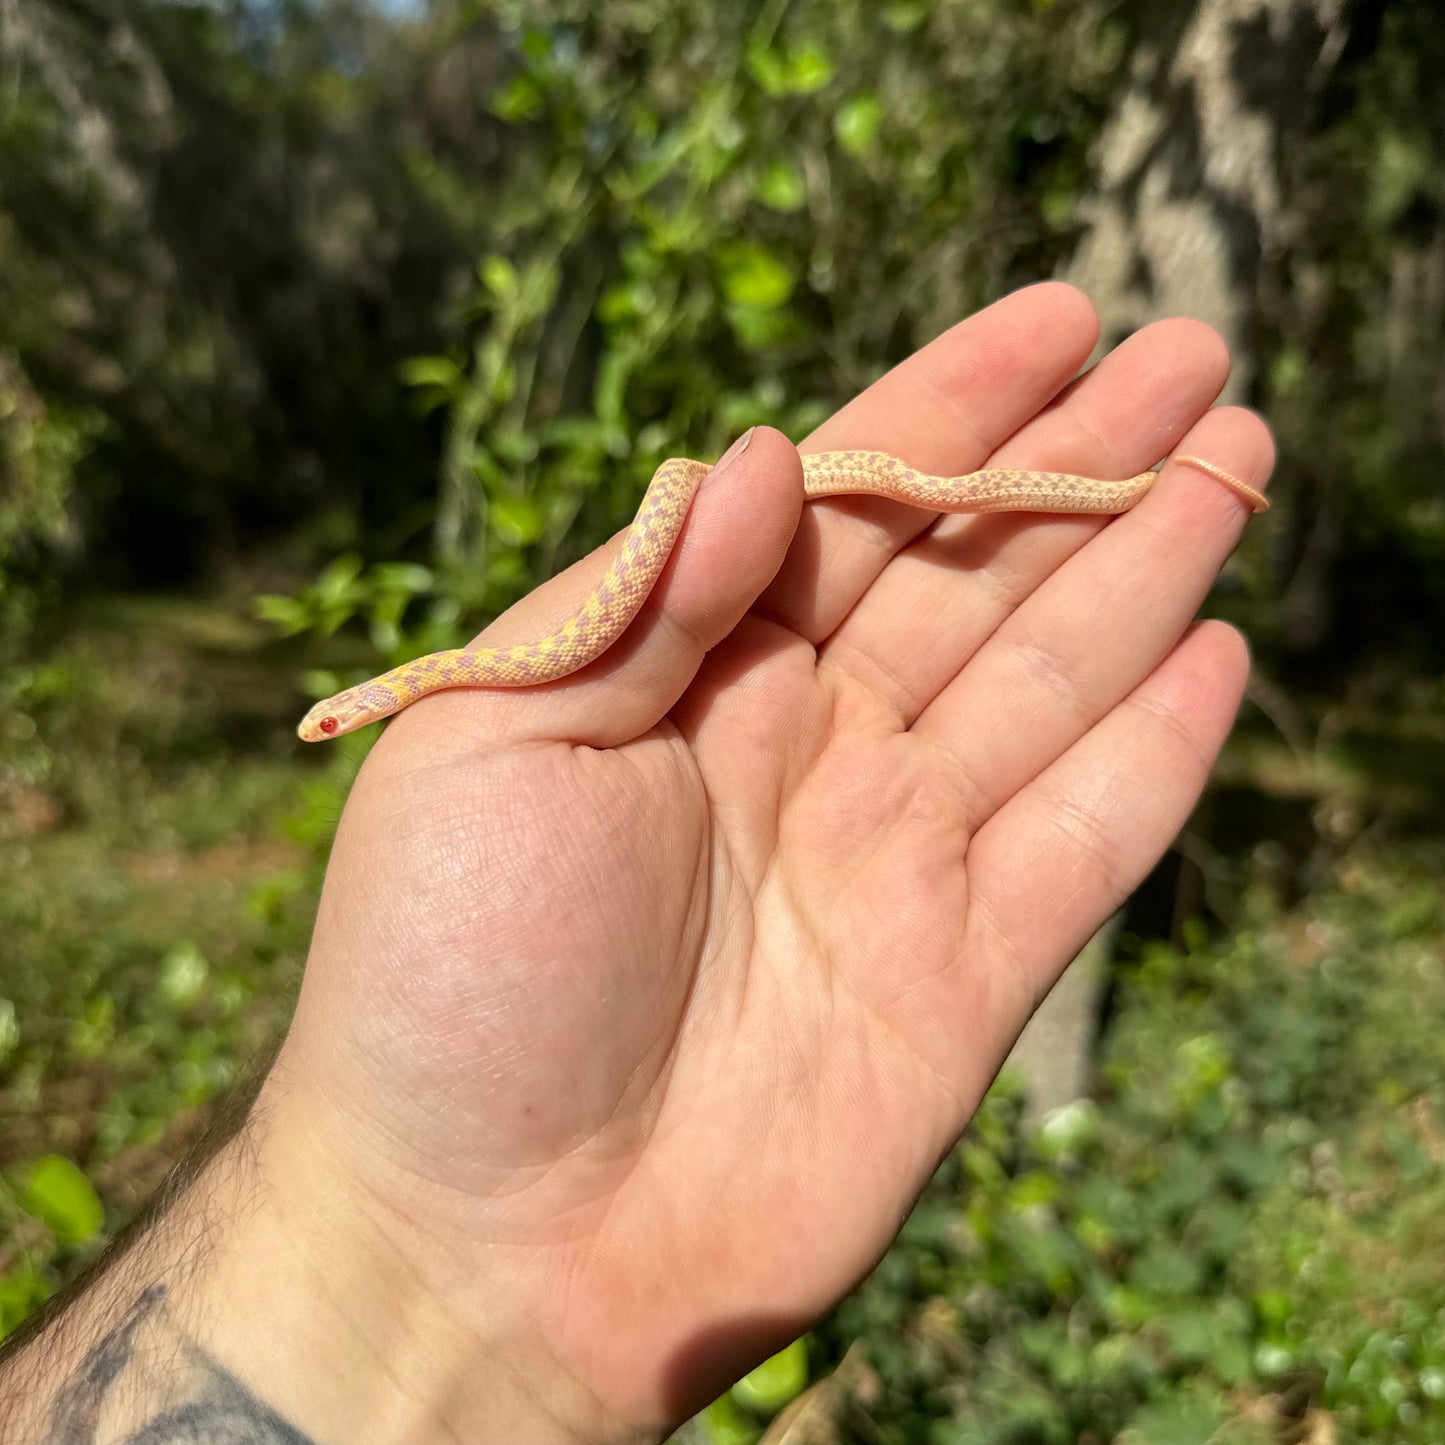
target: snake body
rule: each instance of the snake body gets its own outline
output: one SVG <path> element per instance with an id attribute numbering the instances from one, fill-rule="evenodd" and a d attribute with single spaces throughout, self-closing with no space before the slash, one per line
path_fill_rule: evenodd
<path id="1" fill-rule="evenodd" d="M 666 461 L 656 470 L 621 548 L 601 581 L 576 612 L 553 631 L 535 641 L 512 646 L 448 650 L 426 655 L 321 701 L 309 710 L 297 730 L 302 741 L 319 741 L 343 735 L 391 715 L 435 691 L 454 688 L 516 688 L 551 682 L 577 671 L 603 654 L 621 635 L 639 611 L 666 565 L 698 488 L 711 469 L 707 463 L 681 458 Z M 1071 474 L 1017 469 L 989 469 L 955 477 L 925 475 L 890 454 L 871 451 L 840 451 L 803 457 L 804 491 L 808 499 L 869 493 L 939 513 L 1018 511 L 1064 514 L 1114 514 L 1129 510 L 1151 487 L 1159 473 L 1151 470 L 1123 480 L 1097 480 Z M 1199 458 L 1179 456 L 1173 460 L 1199 468 L 1228 486 L 1259 512 L 1269 507 L 1263 495 L 1222 469 Z"/>

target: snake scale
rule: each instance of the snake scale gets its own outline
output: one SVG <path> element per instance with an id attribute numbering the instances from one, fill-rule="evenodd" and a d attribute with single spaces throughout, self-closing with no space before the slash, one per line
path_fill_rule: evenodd
<path id="1" fill-rule="evenodd" d="M 641 608 L 664 569 L 709 464 L 681 458 L 666 461 L 656 470 L 622 545 L 603 578 L 573 615 L 536 641 L 511 646 L 448 650 L 426 655 L 320 701 L 308 711 L 297 730 L 303 741 L 335 738 L 396 713 L 432 692 L 454 688 L 517 688 L 550 682 L 575 672 L 600 656 L 619 638 Z M 1065 473 L 1015 469 L 989 469 L 955 477 L 931 477 L 884 452 L 854 450 L 815 454 L 803 457 L 804 493 L 810 499 L 868 493 L 939 513 L 1032 512 L 1062 514 L 1114 514 L 1129 510 L 1148 492 L 1159 472 L 1148 471 L 1124 480 L 1097 480 Z M 1262 494 L 1209 461 L 1178 455 L 1172 460 L 1201 470 L 1230 488 L 1257 512 L 1269 507 Z"/>

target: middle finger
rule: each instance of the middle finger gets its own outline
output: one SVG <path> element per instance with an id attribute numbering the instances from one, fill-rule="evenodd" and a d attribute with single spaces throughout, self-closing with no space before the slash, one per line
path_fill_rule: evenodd
<path id="1" fill-rule="evenodd" d="M 1111 520 L 1105 516 L 1049 517 L 1020 513 L 944 516 L 891 561 L 820 650 L 820 669 L 875 695 L 905 726 L 909 726 L 1019 604 Z M 1168 453 L 1217 397 L 1228 374 L 1228 355 L 1216 331 L 1197 321 L 1174 319 L 1158 322 L 1131 336 L 1004 444 L 986 465 L 1068 471 L 1107 479 L 1135 474 Z"/>

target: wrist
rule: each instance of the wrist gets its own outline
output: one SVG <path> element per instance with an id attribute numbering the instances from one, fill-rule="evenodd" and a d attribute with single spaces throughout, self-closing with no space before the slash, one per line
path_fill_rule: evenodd
<path id="1" fill-rule="evenodd" d="M 449 1439 L 504 1438 L 522 1445 L 566 1445 L 641 1438 L 606 1418 L 594 1398 L 552 1360 L 535 1331 L 484 1278 L 458 1279 L 457 1271 L 478 1272 L 477 1259 L 439 1261 L 437 1244 L 409 1222 L 375 1203 L 335 1159 L 319 1157 L 320 1141 L 261 1114 L 254 1130 L 236 1143 L 245 1155 L 222 1161 L 231 1174 L 219 1197 L 207 1201 L 213 1264 L 190 1319 L 198 1338 L 318 1445 L 340 1440 L 352 1445 L 403 1445 Z M 465 1314 L 451 1309 L 437 1279 L 445 1278 L 467 1305 Z"/>
<path id="2" fill-rule="evenodd" d="M 483 1280 L 461 1280 L 467 1318 L 455 1317 L 434 1285 L 435 1262 L 407 1223 L 373 1207 L 330 1160 L 317 1158 L 315 1140 L 296 1138 L 262 1112 L 208 1164 L 182 1199 L 127 1249 L 0 1374 L 0 1419 L 31 1439 L 65 1438 L 98 1445 L 147 1436 L 144 1429 L 181 1411 L 219 1440 L 242 1425 L 257 1445 L 403 1445 L 486 1438 L 547 1445 L 640 1440 L 643 1436 L 609 1419 L 588 1392 L 549 1359 L 544 1347 Z"/>

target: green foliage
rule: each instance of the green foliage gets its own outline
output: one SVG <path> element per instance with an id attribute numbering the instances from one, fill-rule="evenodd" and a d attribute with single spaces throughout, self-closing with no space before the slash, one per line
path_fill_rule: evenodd
<path id="1" fill-rule="evenodd" d="M 804 1392 L 809 1382 L 809 1346 L 807 1337 L 794 1342 L 747 1374 L 696 1419 L 695 1434 L 707 1445 L 752 1445 L 762 1437 L 764 1425 Z"/>
<path id="2" fill-rule="evenodd" d="M 1101 122 L 1122 92 L 1139 5 L 845 0 L 703 8 L 678 0 L 439 0 L 417 11 L 326 0 L 272 10 L 262 25 L 249 6 L 119 0 L 90 25 L 61 0 L 32 0 L 7 28 L 0 148 L 0 552 L 19 529 L 68 561 L 71 581 L 192 579 L 292 534 L 275 593 L 339 551 L 435 567 L 435 587 L 416 591 L 372 647 L 389 655 L 411 632 L 453 640 L 620 523 L 654 463 L 672 450 L 712 455 L 749 422 L 771 421 L 796 434 L 922 341 L 1016 283 L 1052 274 L 1076 245 Z M 1255 299 L 1262 404 L 1278 429 L 1297 492 L 1251 537 L 1221 606 L 1247 621 L 1259 654 L 1325 684 L 1364 672 L 1384 698 L 1429 660 L 1445 616 L 1439 369 L 1445 311 L 1435 274 L 1445 201 L 1440 178 L 1442 35 L 1434 0 L 1393 0 L 1355 15 L 1313 131 L 1280 157 L 1288 239 Z M 37 598 L 7 563 L 6 585 L 28 616 Z M 1367 623 L 1388 610 L 1388 639 Z"/>
<path id="3" fill-rule="evenodd" d="M 0 357 L 0 570 L 27 546 L 64 543 L 71 530 L 69 502 L 77 466 L 84 459 L 104 424 L 97 413 L 44 404 L 14 357 Z"/>
<path id="4" fill-rule="evenodd" d="M 1445 29 L 1435 0 L 1393 0 L 1356 20 L 1347 54 L 1320 105 L 1320 127 L 1284 157 L 1283 193 L 1292 198 L 1291 242 L 1260 297 L 1260 358 L 1267 374 L 1256 398 L 1276 433 L 1285 471 L 1300 487 L 1269 539 L 1254 537 L 1234 570 L 1254 603 L 1241 612 L 1257 649 L 1280 662 L 1291 685 L 1337 698 L 1340 678 L 1352 675 L 1355 696 L 1391 710 L 1413 676 L 1438 672 L 1438 638 L 1445 623 L 1445 503 L 1438 480 L 1445 471 L 1445 397 L 1438 382 L 1445 343 L 1445 295 L 1438 283 L 1440 244 L 1445 231 L 1445 180 L 1437 159 L 1445 146 Z"/>
<path id="5" fill-rule="evenodd" d="M 408 174 L 404 145 L 448 145 L 478 176 L 487 173 L 489 136 L 464 126 L 447 136 L 415 94 L 403 41 L 386 18 L 349 3 L 283 6 L 272 28 L 247 23 L 249 7 L 128 0 L 85 9 L 54 0 L 29 0 L 5 25 L 0 119 L 0 467 L 28 449 L 32 472 L 73 471 L 75 548 L 112 581 L 193 579 L 239 539 L 267 540 L 282 523 L 328 515 L 393 523 L 429 485 L 430 428 L 410 412 L 392 379 L 398 361 L 427 344 L 448 282 L 467 268 L 474 244 Z M 3 403 L 15 376 L 31 389 L 50 436 L 45 448 L 23 441 Z M 455 83 L 469 83 L 455 56 Z"/>
<path id="6" fill-rule="evenodd" d="M 344 557 L 293 598 L 263 598 L 263 615 L 288 630 L 330 635 L 352 618 L 367 625 L 378 654 L 340 675 L 346 680 L 415 652 L 448 645 L 623 524 L 653 470 L 668 455 L 716 456 L 746 426 L 765 421 L 800 439 L 850 392 L 1011 283 L 1048 274 L 1069 238 L 1041 218 L 1044 197 L 1083 178 L 1085 149 L 1120 51 L 1106 12 L 945 4 L 889 9 L 890 42 L 881 63 L 871 8 L 850 1 L 703 10 L 679 0 L 606 7 L 564 0 L 522 6 L 496 1 L 445 12 L 441 35 L 491 50 L 498 62 L 486 103 L 507 125 L 508 167 L 488 180 L 485 209 L 465 204 L 476 185 L 442 153 L 425 156 L 427 189 L 480 235 L 480 261 L 446 346 L 409 359 L 398 370 L 422 411 L 445 417 L 429 581 L 404 596 L 377 569 Z M 1024 104 L 1047 143 L 1021 145 L 1015 119 Z M 390 599 L 379 626 L 377 592 Z"/>
<path id="7" fill-rule="evenodd" d="M 1284 915 L 1263 892 L 1249 904 L 1258 922 L 1226 943 L 1149 949 L 1128 980 L 1104 1059 L 1104 1098 L 1051 1116 L 1035 1134 L 1021 1128 L 1017 1090 L 1002 1080 L 875 1273 L 818 1334 L 836 1359 L 854 1337 L 866 1341 L 882 1397 L 870 1410 L 881 1440 L 998 1441 L 1273 1441 L 1287 1424 L 1315 1411 L 1342 1440 L 1436 1441 L 1445 1425 L 1445 1232 L 1445 1049 L 1437 1022 L 1445 1011 L 1445 973 L 1438 965 L 1445 910 L 1429 869 L 1401 858 L 1347 867 L 1337 884 Z"/>
<path id="8" fill-rule="evenodd" d="M 1282 1417 L 1330 1416 L 1341 1440 L 1434 1441 L 1445 1422 L 1445 1367 L 1437 1324 L 1445 1304 L 1445 1052 L 1436 1023 L 1445 1009 L 1438 853 L 1354 856 L 1289 912 L 1262 879 L 1245 893 L 1237 934 L 1217 944 L 1196 928 L 1186 950 L 1147 946 L 1126 980 L 1109 1034 L 1101 1096 L 1024 1130 L 1017 1084 L 1003 1079 L 871 1278 L 818 1330 L 715 1405 L 694 1429 L 716 1440 L 756 1439 L 773 1407 L 860 1337 L 877 1378 L 866 1409 L 881 1440 L 1181 1439 L 1202 1428 L 1243 1445 L 1279 1438 Z M 8 1151 L 0 1181 L 0 1329 L 12 1327 L 80 1266 L 99 1241 L 90 1197 L 56 1155 L 77 1165 L 119 1225 L 179 1148 L 174 1121 L 213 1098 L 284 1018 L 310 927 L 306 856 L 331 826 L 326 783 L 298 810 L 294 765 L 190 760 L 184 747 L 179 762 L 144 757 L 114 777 L 75 785 L 88 825 L 29 838 L 0 837 L 0 923 L 9 944 L 0 971 L 0 1090 Z M 90 699 L 115 707 L 100 646 L 83 666 L 60 657 L 45 690 L 48 727 L 83 753 L 96 725 Z M 300 847 L 273 840 L 280 812 L 290 812 Z M 359 748 L 334 754 L 338 776 L 354 765 Z"/>
<path id="9" fill-rule="evenodd" d="M 91 410 L 44 402 L 15 356 L 0 349 L 0 665 L 11 662 L 30 633 L 43 589 L 37 583 L 38 560 L 74 546 L 72 502 L 76 471 L 104 427 L 103 417 Z"/>
<path id="10" fill-rule="evenodd" d="M 730 1392 L 712 1403 L 701 1417 L 701 1426 L 709 1445 L 752 1445 L 761 1438 L 762 1428 L 758 1421 L 743 1410 Z"/>
<path id="11" fill-rule="evenodd" d="M 809 1379 L 807 1340 L 799 1339 L 757 1367 L 734 1385 L 731 1393 L 737 1402 L 753 1412 L 764 1415 L 774 1415 L 805 1389 Z"/>
<path id="12" fill-rule="evenodd" d="M 282 8 L 263 32 L 227 6 L 118 0 L 99 18 L 54 0 L 29 0 L 9 17 L 0 114 L 0 650 L 0 1100 L 7 1123 L 0 1191 L 0 1334 L 31 1312 L 135 1207 L 176 1149 L 177 1119 L 206 1106 L 282 1022 L 303 954 L 317 868 L 367 738 L 344 738 L 311 773 L 216 745 L 223 721 L 245 749 L 291 708 L 273 660 L 236 682 L 237 643 L 193 674 L 158 646 L 185 604 L 107 604 L 119 626 L 48 648 L 43 624 L 97 572 L 168 585 L 249 553 L 269 590 L 256 607 L 314 695 L 415 653 L 449 645 L 622 523 L 662 457 L 717 454 L 745 426 L 767 421 L 800 438 L 834 405 L 963 314 L 1068 257 L 1090 183 L 1090 149 L 1128 59 L 1114 3 L 889 0 L 699 7 L 684 0 L 469 0 L 406 19 L 327 0 Z M 1440 961 L 1441 907 L 1431 874 L 1402 855 L 1340 869 L 1293 911 L 1257 886 L 1233 943 L 1145 949 L 1113 1019 L 1100 1098 L 1024 1130 L 1016 1087 L 1003 1080 L 877 1270 L 807 1347 L 833 1359 L 861 1337 L 878 1378 L 869 1442 L 1258 1441 L 1295 1438 L 1439 1440 L 1445 1408 Z M 1270 660 L 1313 663 L 1300 693 L 1325 681 L 1327 811 L 1363 774 L 1416 789 L 1445 707 L 1435 664 L 1445 613 L 1441 427 L 1442 35 L 1432 0 L 1389 0 L 1355 33 L 1316 134 L 1285 158 L 1291 239 L 1259 301 L 1265 403 L 1307 496 L 1251 541 L 1222 598 Z M 801 1341 L 717 1402 L 701 1426 L 717 1441 L 747 1441 L 808 1375 Z"/>
<path id="13" fill-rule="evenodd" d="M 85 1244 L 97 1235 L 103 1223 L 103 1207 L 89 1180 L 71 1161 L 52 1154 L 36 1161 L 24 1171 L 20 1202 L 25 1211 L 45 1224 L 62 1247 Z"/>
<path id="14" fill-rule="evenodd" d="M 115 1221 L 124 1223 L 179 1156 L 196 1113 L 228 1087 L 284 1020 L 311 924 L 303 852 L 270 839 L 280 807 L 294 796 L 294 772 L 263 763 L 217 771 L 210 764 L 158 770 L 134 758 L 125 769 L 92 777 L 83 756 L 56 766 L 46 784 L 71 783 L 89 811 L 87 827 L 17 837 L 0 811 L 0 927 L 7 942 L 0 961 L 0 1110 L 6 1121 L 0 1160 L 0 1335 L 17 1325 L 104 1243 L 102 1203 Z"/>

